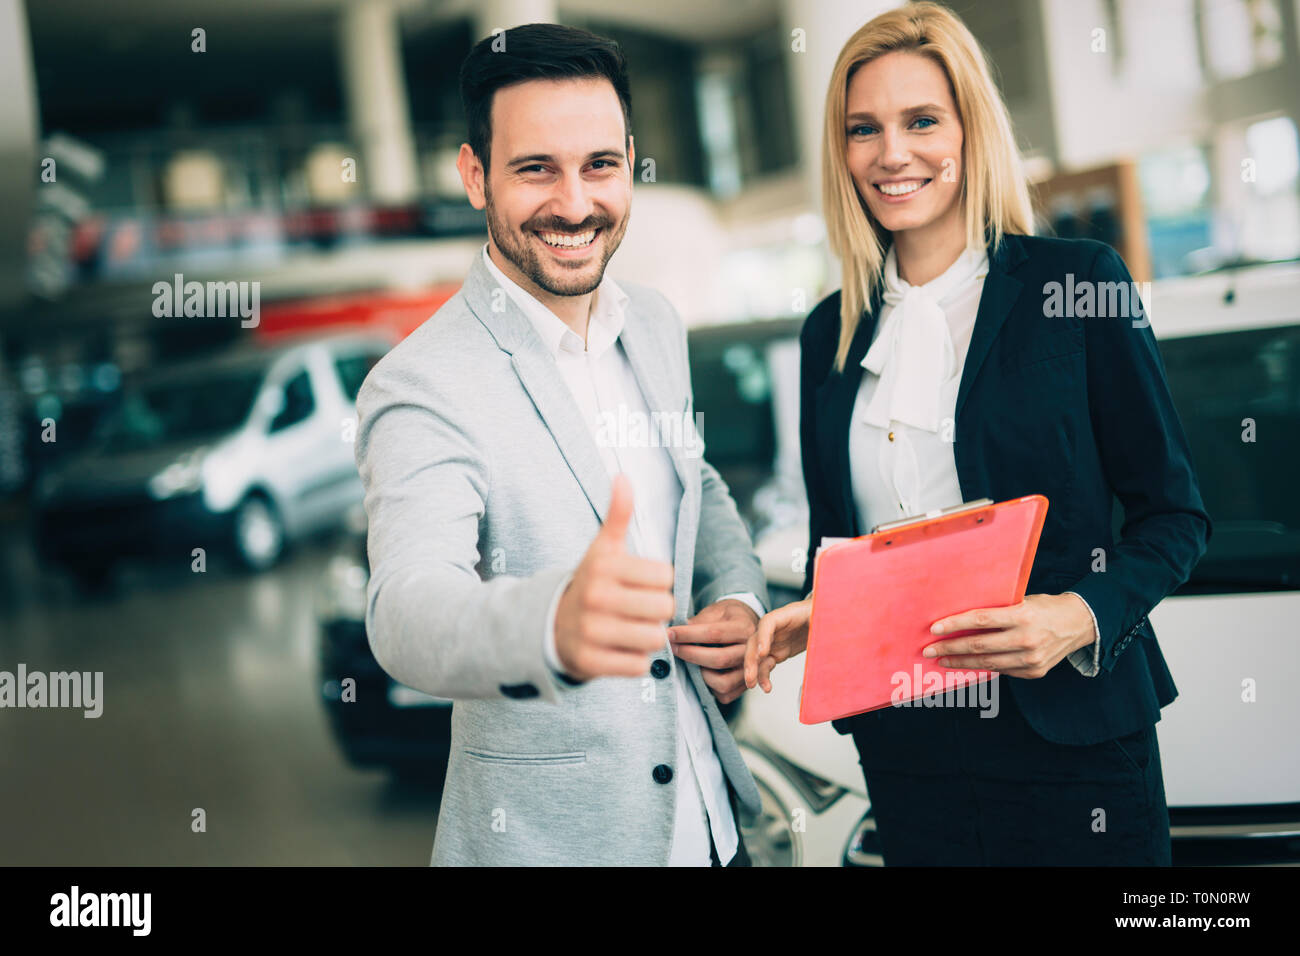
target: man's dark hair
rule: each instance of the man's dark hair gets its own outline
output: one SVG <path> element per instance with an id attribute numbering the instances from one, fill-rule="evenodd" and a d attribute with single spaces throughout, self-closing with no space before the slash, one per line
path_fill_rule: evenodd
<path id="1" fill-rule="evenodd" d="M 630 137 L 630 94 L 625 58 L 618 43 L 582 29 L 554 24 L 527 24 L 482 39 L 471 49 L 460 70 L 460 89 L 468 126 L 468 144 L 486 169 L 488 165 L 492 132 L 491 111 L 494 95 L 501 88 L 528 80 L 602 78 L 610 82 L 619 98 L 624 117 L 626 134 Z"/>

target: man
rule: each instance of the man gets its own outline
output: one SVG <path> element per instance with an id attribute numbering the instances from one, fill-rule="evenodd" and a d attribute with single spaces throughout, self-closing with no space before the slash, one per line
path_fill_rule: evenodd
<path id="1" fill-rule="evenodd" d="M 431 863 L 485 865 L 537 864 L 746 865 L 736 821 L 740 808 L 757 813 L 759 794 L 717 707 L 743 692 L 743 653 L 767 599 L 761 569 L 725 484 L 701 456 L 697 433 L 667 446 L 650 429 L 611 429 L 611 423 L 694 419 L 684 327 L 667 300 L 651 290 L 616 284 L 603 273 L 628 224 L 634 158 L 626 68 L 619 46 L 582 30 L 530 24 L 478 43 L 462 67 L 461 86 L 470 133 L 457 162 L 470 202 L 487 213 L 489 239 L 458 294 L 371 370 L 358 398 L 357 460 L 366 489 L 371 570 L 366 623 L 375 657 L 398 682 L 453 700 L 452 747 Z"/>

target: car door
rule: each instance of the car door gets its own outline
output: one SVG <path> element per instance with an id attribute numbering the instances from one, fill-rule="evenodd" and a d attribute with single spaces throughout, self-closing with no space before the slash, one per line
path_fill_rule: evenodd
<path id="1" fill-rule="evenodd" d="M 362 380 L 382 354 L 350 344 L 328 343 L 313 353 L 311 367 L 316 390 L 316 414 L 321 417 L 321 440 L 316 461 L 316 485 L 312 490 L 312 519 L 320 526 L 342 524 L 349 509 L 363 501 L 363 489 L 354 455 L 356 422 L 355 401 Z"/>
<path id="2" fill-rule="evenodd" d="M 335 461 L 341 441 L 336 427 L 320 409 L 317 387 L 307 363 L 300 360 L 286 367 L 273 381 L 283 396 L 279 409 L 267 424 L 263 471 L 283 510 L 286 526 L 297 534 L 319 526 L 328 505 L 329 476 L 337 471 Z"/>

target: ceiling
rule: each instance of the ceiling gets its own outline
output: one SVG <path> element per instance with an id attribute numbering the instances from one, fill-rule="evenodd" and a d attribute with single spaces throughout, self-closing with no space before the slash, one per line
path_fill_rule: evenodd
<path id="1" fill-rule="evenodd" d="M 348 5 L 369 0 L 130 0 L 129 5 L 98 0 L 28 0 L 28 14 L 34 36 L 50 39 L 83 35 L 113 42 L 114 37 L 153 33 L 173 28 L 239 23 L 243 28 L 291 33 L 295 18 L 331 14 Z M 560 17 L 572 16 L 614 23 L 704 41 L 733 34 L 775 19 L 781 10 L 780 0 L 656 0 L 652 3 L 612 3 L 607 0 L 559 0 Z M 473 15 L 479 4 L 472 0 L 390 0 L 405 20 L 416 22 Z"/>

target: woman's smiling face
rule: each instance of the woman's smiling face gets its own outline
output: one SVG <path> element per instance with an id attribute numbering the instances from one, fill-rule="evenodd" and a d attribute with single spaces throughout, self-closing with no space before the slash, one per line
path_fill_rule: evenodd
<path id="1" fill-rule="evenodd" d="M 885 54 L 859 67 L 849 82 L 846 100 L 847 167 L 871 215 L 888 231 L 946 229 L 961 223 L 961 203 L 963 130 L 946 73 L 934 60 L 920 54 L 902 51 Z"/>

